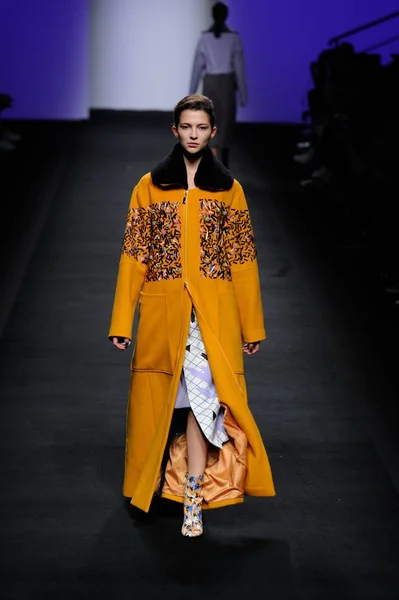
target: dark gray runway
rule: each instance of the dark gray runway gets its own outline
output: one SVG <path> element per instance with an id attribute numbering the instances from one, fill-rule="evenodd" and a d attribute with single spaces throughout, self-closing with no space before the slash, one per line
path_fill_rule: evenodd
<path id="1" fill-rule="evenodd" d="M 355 366 L 350 354 L 358 343 L 320 291 L 321 281 L 315 281 L 319 260 L 310 265 L 301 240 L 296 240 L 276 206 L 286 187 L 281 176 L 251 162 L 245 146 L 236 147 L 231 168 L 246 190 L 257 239 L 268 338 L 259 355 L 246 359 L 249 399 L 269 452 L 278 495 L 274 499 L 250 498 L 241 506 L 206 512 L 206 536 L 192 541 L 180 536 L 181 508 L 163 501 L 147 516 L 129 509 L 121 495 L 125 418 L 130 356 L 116 352 L 106 341 L 123 229 L 131 190 L 137 179 L 167 152 L 174 140 L 167 132 L 168 118 L 151 116 L 147 119 L 94 120 L 77 130 L 63 183 L 53 199 L 52 206 L 0 341 L 1 554 L 0 573 L 0 597 L 8 600 L 85 598 L 240 599 L 251 594 L 279 599 L 397 600 L 399 543 L 399 498 L 373 433 L 372 416 L 365 391 L 366 367 Z"/>

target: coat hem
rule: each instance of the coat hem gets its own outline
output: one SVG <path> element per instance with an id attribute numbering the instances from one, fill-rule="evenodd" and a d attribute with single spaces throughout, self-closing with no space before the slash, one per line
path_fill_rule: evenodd
<path id="1" fill-rule="evenodd" d="M 208 503 L 203 502 L 202 507 L 204 510 L 213 509 L 219 508 L 231 505 L 239 504 L 244 502 L 244 497 L 239 497 L 235 498 L 231 498 L 224 500 Z M 165 499 L 171 500 L 176 502 L 183 503 L 184 501 L 183 497 L 165 493 L 161 493 L 161 497 Z"/>
<path id="2" fill-rule="evenodd" d="M 245 495 L 251 496 L 255 496 L 260 497 L 260 496 L 265 497 L 273 497 L 277 496 L 275 491 L 266 490 L 262 488 L 256 488 L 254 489 L 245 489 Z"/>

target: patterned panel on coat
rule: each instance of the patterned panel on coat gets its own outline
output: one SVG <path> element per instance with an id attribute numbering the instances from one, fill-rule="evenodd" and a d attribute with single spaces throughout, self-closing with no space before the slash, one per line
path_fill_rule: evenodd
<path id="1" fill-rule="evenodd" d="M 248 209 L 234 209 L 222 202 L 210 199 L 200 199 L 200 269 L 202 277 L 225 279 L 231 281 L 231 273 L 230 268 L 232 264 L 242 264 L 256 259 L 256 250 L 252 226 Z"/>
<path id="2" fill-rule="evenodd" d="M 200 199 L 200 269 L 201 277 L 225 279 L 231 281 L 230 265 L 225 252 L 225 242 L 226 234 L 225 230 L 229 208 L 228 205 L 216 200 L 208 199 Z"/>
<path id="3" fill-rule="evenodd" d="M 148 265 L 146 276 L 146 281 L 157 281 L 163 279 L 174 279 L 182 277 L 181 248 L 181 221 L 178 209 L 181 202 L 162 202 L 143 208 L 130 209 L 125 234 L 123 251 L 127 254 Z"/>
<path id="4" fill-rule="evenodd" d="M 150 216 L 151 237 L 152 239 L 150 261 L 146 277 L 146 281 L 155 281 L 163 279 L 174 279 L 182 277 L 181 249 L 181 220 L 179 212 L 179 208 L 180 202 L 163 202 L 149 206 Z"/>
<path id="5" fill-rule="evenodd" d="M 248 209 L 243 210 L 230 208 L 227 218 L 227 224 L 226 231 L 228 236 L 227 247 L 227 254 L 230 264 L 241 264 L 254 261 L 257 256 L 253 230 Z"/>
<path id="6" fill-rule="evenodd" d="M 150 228 L 150 216 L 147 208 L 130 208 L 128 212 L 126 226 L 124 234 L 122 249 L 122 253 L 142 263 L 146 264 L 149 262 L 150 254 L 151 235 Z"/>

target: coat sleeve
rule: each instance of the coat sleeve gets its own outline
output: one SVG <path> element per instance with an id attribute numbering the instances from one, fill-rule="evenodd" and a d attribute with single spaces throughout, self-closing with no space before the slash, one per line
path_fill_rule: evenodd
<path id="1" fill-rule="evenodd" d="M 245 72 L 244 58 L 244 54 L 241 40 L 238 34 L 236 38 L 234 47 L 233 62 L 236 81 L 237 86 L 241 105 L 244 106 L 247 104 L 247 90 Z"/>
<path id="2" fill-rule="evenodd" d="M 229 259 L 232 279 L 238 307 L 243 342 L 254 342 L 266 339 L 257 257 L 253 228 L 244 192 L 240 184 L 236 181 L 234 185 L 234 192 L 233 201 L 229 210 L 227 218 L 228 223 L 226 240 L 227 244 L 226 253 Z"/>
<path id="3" fill-rule="evenodd" d="M 198 88 L 198 86 L 206 64 L 205 58 L 203 38 L 201 37 L 197 45 L 197 46 L 193 63 L 189 92 L 191 94 L 195 94 Z"/>
<path id="4" fill-rule="evenodd" d="M 150 228 L 148 188 L 142 181 L 134 188 L 130 201 L 123 241 L 117 279 L 109 335 L 109 339 L 115 336 L 125 337 L 131 340 L 134 314 L 140 292 L 144 283 L 148 264 L 151 235 Z"/>

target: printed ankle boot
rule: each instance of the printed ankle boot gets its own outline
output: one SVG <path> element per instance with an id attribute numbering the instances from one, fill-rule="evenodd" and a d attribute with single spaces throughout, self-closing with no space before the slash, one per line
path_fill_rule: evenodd
<path id="1" fill-rule="evenodd" d="M 189 476 L 187 473 L 186 480 L 184 502 L 184 518 L 181 532 L 183 536 L 190 537 L 198 537 L 203 533 L 202 504 L 203 499 L 202 494 L 203 475 L 197 476 Z"/>

